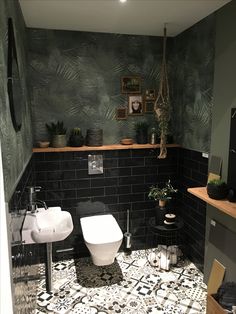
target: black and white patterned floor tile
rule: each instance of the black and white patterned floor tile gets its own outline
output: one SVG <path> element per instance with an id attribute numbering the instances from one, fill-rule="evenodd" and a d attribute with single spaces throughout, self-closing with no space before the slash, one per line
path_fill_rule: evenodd
<path id="1" fill-rule="evenodd" d="M 147 257 L 150 250 L 141 250 L 133 252 L 128 256 L 123 253 L 118 254 L 116 260 L 112 265 L 100 267 L 94 266 L 89 258 L 83 258 L 76 260 L 70 260 L 53 264 L 53 292 L 47 293 L 45 289 L 45 280 L 40 281 L 39 290 L 37 296 L 37 308 L 34 314 L 40 314 L 44 313 L 53 314 L 130 314 L 203 314 L 206 310 L 206 285 L 202 282 L 203 277 L 200 271 L 191 263 L 187 260 L 182 260 L 174 267 L 169 271 L 158 270 L 157 268 L 150 266 Z M 40 272 L 44 272 L 44 267 L 40 264 Z"/>

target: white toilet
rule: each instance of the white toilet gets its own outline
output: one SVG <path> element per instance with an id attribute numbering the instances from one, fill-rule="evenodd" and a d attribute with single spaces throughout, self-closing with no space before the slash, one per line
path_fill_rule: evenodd
<path id="1" fill-rule="evenodd" d="M 113 263 L 116 255 L 121 245 L 123 237 L 123 234 L 115 218 L 110 214 L 104 215 L 99 215 L 80 218 L 83 236 L 87 247 L 90 252 L 92 259 L 93 263 L 98 266 L 103 266 L 108 265 Z"/>

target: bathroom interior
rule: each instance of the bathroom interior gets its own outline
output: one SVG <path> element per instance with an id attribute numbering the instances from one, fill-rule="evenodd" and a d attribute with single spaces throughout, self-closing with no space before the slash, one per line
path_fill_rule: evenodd
<path id="1" fill-rule="evenodd" d="M 165 291 L 160 276 L 166 277 L 173 285 L 177 272 L 191 272 L 195 279 L 194 288 L 205 287 L 199 292 L 206 303 L 206 289 L 214 259 L 218 260 L 225 268 L 224 282 L 236 282 L 236 255 L 234 249 L 236 237 L 236 203 L 230 203 L 226 209 L 190 193 L 188 189 L 206 186 L 212 155 L 221 160 L 221 178 L 236 190 L 235 138 L 236 78 L 236 1 L 214 1 L 216 7 L 184 29 L 172 35 L 172 22 L 167 20 L 167 35 L 166 58 L 170 91 L 171 117 L 169 125 L 170 141 L 167 145 L 167 158 L 157 159 L 161 145 L 120 145 L 121 138 L 135 138 L 134 126 L 137 122 L 146 121 L 151 128 L 158 126 L 153 111 L 118 119 L 116 113 L 118 108 L 128 108 L 128 95 L 121 92 L 121 77 L 137 76 L 141 78 L 141 93 L 150 89 L 158 93 L 163 52 L 163 26 L 159 35 L 144 33 L 109 31 L 109 23 L 104 23 L 104 28 L 70 29 L 38 24 L 37 15 L 34 5 L 57 4 L 64 1 L 19 0 L 15 1 L 3 0 L 0 4 L 0 79 L 0 182 L 1 226 L 1 313 L 150 313 L 206 313 L 206 305 L 198 308 L 193 306 L 179 307 L 180 300 L 171 301 L 161 308 L 156 305 L 161 302 L 159 290 Z M 164 184 L 169 180 L 177 190 L 177 196 L 170 205 L 183 224 L 175 235 L 180 243 L 183 255 L 180 267 L 169 271 L 162 271 L 150 266 L 147 255 L 160 244 L 150 222 L 155 215 L 156 202 L 147 196 L 151 185 Z M 22 227 L 30 199 L 29 186 L 40 207 L 55 208 L 57 218 L 68 214 L 69 233 L 51 241 L 50 245 L 42 241 L 22 241 Z M 112 255 L 109 265 L 96 266 L 90 256 L 91 251 L 86 244 L 84 218 L 100 215 L 110 219 L 104 229 L 113 238 L 115 231 L 119 234 L 115 261 Z M 66 147 L 62 149 L 38 148 L 38 141 L 49 140 L 45 123 L 63 121 L 67 131 L 78 126 L 85 137 L 87 129 L 97 128 L 103 130 L 103 145 L 98 147 Z M 17 97 L 15 113 L 10 105 L 8 89 L 8 47 L 9 17 L 12 21 L 15 40 L 15 52 L 21 89 L 21 97 Z M 102 170 L 92 175 L 88 170 L 89 160 L 95 155 L 102 160 Z M 124 3 L 114 0 L 112 4 L 119 15 L 128 5 L 141 4 L 140 0 L 128 0 Z M 127 248 L 123 236 L 127 231 L 127 214 L 129 218 L 129 231 L 131 235 L 131 253 Z M 108 1 L 91 1 L 90 5 L 96 6 L 94 2 L 108 5 Z M 194 303 L 199 297 L 194 289 L 196 295 L 190 300 Z M 97 220 L 92 227 L 96 231 L 98 224 Z M 77 0 L 82 9 L 85 2 Z M 69 16 L 64 11 L 69 26 Z M 203 6 L 211 1 L 202 1 Z M 35 17 L 30 20 L 30 12 Z M 97 8 L 97 14 L 103 11 Z"/>

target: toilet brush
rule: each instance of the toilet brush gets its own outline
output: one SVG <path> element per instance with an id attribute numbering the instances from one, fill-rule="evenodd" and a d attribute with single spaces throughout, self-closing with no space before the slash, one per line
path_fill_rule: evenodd
<path id="1" fill-rule="evenodd" d="M 129 210 L 127 210 L 127 230 L 124 234 L 124 238 L 125 242 L 124 252 L 128 255 L 132 254 L 131 253 L 131 236 L 132 236 L 130 232 L 129 233 L 130 221 Z"/>

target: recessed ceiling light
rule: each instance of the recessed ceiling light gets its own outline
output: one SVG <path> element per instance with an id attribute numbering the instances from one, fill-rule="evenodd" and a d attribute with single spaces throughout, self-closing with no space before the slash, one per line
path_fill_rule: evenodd
<path id="1" fill-rule="evenodd" d="M 128 0 L 118 0 L 122 3 L 124 3 Z"/>

